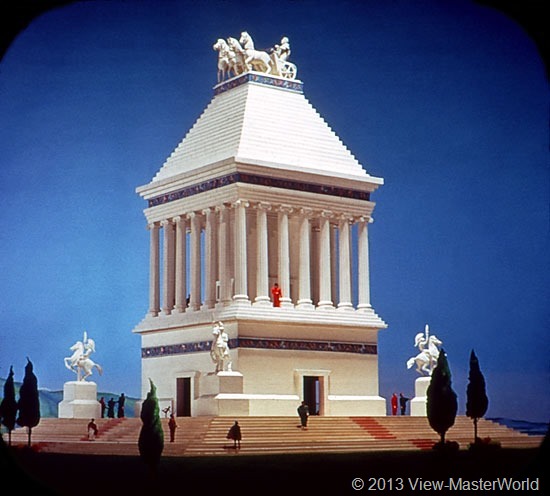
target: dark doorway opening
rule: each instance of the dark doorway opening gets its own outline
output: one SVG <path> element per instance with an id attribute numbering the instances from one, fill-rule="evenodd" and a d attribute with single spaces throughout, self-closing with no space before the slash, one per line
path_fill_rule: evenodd
<path id="1" fill-rule="evenodd" d="M 187 377 L 183 378 L 177 378 L 176 406 L 176 416 L 191 416 L 191 378 Z"/>
<path id="2" fill-rule="evenodd" d="M 319 415 L 321 410 L 321 384 L 320 377 L 316 376 L 303 376 L 303 397 L 309 409 L 310 415 Z"/>

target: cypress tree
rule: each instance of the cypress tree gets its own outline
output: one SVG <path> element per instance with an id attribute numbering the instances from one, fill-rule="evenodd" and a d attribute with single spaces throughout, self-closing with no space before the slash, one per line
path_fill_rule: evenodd
<path id="1" fill-rule="evenodd" d="M 4 394 L 3 399 L 0 405 L 0 421 L 8 430 L 8 443 L 11 447 L 11 435 L 12 431 L 15 427 L 17 410 L 17 403 L 15 395 L 14 376 L 13 367 L 10 365 L 10 371 L 7 379 L 4 385 Z"/>
<path id="2" fill-rule="evenodd" d="M 19 415 L 17 419 L 17 424 L 21 426 L 27 427 L 28 433 L 28 446 L 31 447 L 31 440 L 32 428 L 39 424 L 40 418 L 40 406 L 37 379 L 33 371 L 33 366 L 31 361 L 27 358 L 28 362 L 25 368 L 25 375 L 19 393 L 19 401 L 18 403 Z"/>
<path id="3" fill-rule="evenodd" d="M 430 384 L 427 390 L 427 413 L 429 424 L 441 437 L 441 445 L 445 446 L 445 435 L 448 429 L 454 425 L 457 411 L 457 394 L 452 390 L 451 379 L 451 374 L 445 351 L 441 349 L 438 359 L 437 364 L 432 373 Z"/>
<path id="4" fill-rule="evenodd" d="M 478 359 L 473 349 L 472 348 L 470 358 L 469 382 L 467 388 L 466 416 L 473 419 L 474 429 L 474 443 L 478 442 L 478 419 L 484 416 L 488 407 L 488 398 L 486 394 L 486 387 L 485 380 L 480 368 Z"/>
<path id="5" fill-rule="evenodd" d="M 140 417 L 142 421 L 142 425 L 139 437 L 138 444 L 140 455 L 143 461 L 147 464 L 153 475 L 155 475 L 164 446 L 164 435 L 160 418 L 160 413 L 158 401 L 156 394 L 156 387 L 150 378 L 150 390 L 142 406 Z"/>

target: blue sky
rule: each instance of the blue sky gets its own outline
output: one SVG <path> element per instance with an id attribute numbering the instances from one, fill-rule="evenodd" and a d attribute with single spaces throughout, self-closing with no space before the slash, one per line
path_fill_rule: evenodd
<path id="1" fill-rule="evenodd" d="M 535 44 L 518 23 L 496 10 L 466 1 L 349 1 L 345 2 L 281 1 L 165 1 L 77 2 L 41 15 L 17 36 L 0 63 L 0 221 L 1 279 L 0 376 L 4 378 L 13 363 L 17 380 L 22 380 L 26 355 L 33 360 L 40 387 L 58 389 L 74 376 L 62 365 L 71 345 L 87 330 L 98 346 L 93 358 L 105 368 L 104 376 L 94 375 L 100 390 L 137 396 L 140 390 L 140 339 L 130 331 L 145 315 L 148 305 L 148 235 L 136 187 L 148 183 L 212 98 L 216 77 L 215 39 L 250 31 L 258 47 L 270 47 L 287 35 L 306 97 L 369 172 L 386 180 L 373 197 L 377 204 L 370 233 L 372 303 L 389 328 L 379 334 L 380 393 L 388 398 L 394 390 L 412 397 L 416 373 L 405 368 L 406 360 L 415 353 L 414 336 L 428 323 L 448 353 L 460 413 L 464 413 L 469 353 L 474 347 L 486 379 L 490 403 L 487 416 L 547 421 L 550 410 L 549 337 L 549 217 L 548 88 L 544 65 Z"/>

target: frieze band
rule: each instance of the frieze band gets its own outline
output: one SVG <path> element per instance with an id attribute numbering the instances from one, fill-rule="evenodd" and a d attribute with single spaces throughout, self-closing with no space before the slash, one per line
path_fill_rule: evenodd
<path id="1" fill-rule="evenodd" d="M 356 190 L 328 185 L 317 184 L 244 173 L 235 172 L 227 175 L 216 178 L 197 184 L 189 186 L 183 189 L 150 199 L 147 206 L 152 207 L 164 204 L 225 186 L 241 182 L 241 183 L 264 186 L 329 195 L 367 201 L 370 201 L 370 193 L 365 191 Z"/>
<path id="2" fill-rule="evenodd" d="M 303 351 L 336 352 L 377 355 L 377 345 L 373 344 L 351 343 L 328 341 L 307 341 L 283 339 L 259 338 L 244 338 L 238 338 L 230 339 L 228 344 L 231 349 L 241 348 L 256 349 Z M 142 358 L 149 358 L 200 352 L 208 352 L 211 348 L 211 341 L 197 342 L 142 348 Z"/>
<path id="3" fill-rule="evenodd" d="M 214 89 L 215 96 L 217 95 L 248 82 L 252 82 L 281 88 L 299 93 L 303 93 L 303 82 L 293 81 L 277 78 L 269 77 L 269 76 L 251 73 L 247 73 L 239 77 L 218 85 Z"/>

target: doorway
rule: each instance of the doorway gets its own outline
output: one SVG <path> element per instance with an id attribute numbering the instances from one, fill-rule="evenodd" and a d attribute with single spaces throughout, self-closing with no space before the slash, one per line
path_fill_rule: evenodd
<path id="1" fill-rule="evenodd" d="M 322 397 L 322 384 L 321 377 L 317 376 L 303 376 L 303 399 L 307 405 L 310 413 L 310 415 L 321 415 L 322 405 L 321 399 Z"/>
<path id="2" fill-rule="evenodd" d="M 176 401 L 176 416 L 180 417 L 183 416 L 191 416 L 191 377 L 184 377 L 182 378 L 177 378 Z"/>

